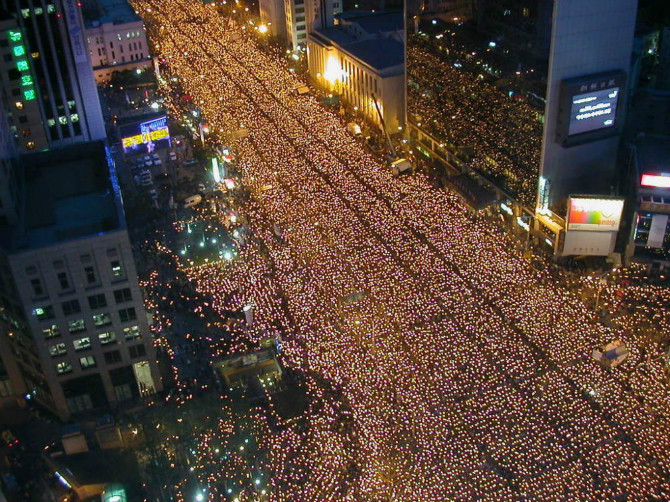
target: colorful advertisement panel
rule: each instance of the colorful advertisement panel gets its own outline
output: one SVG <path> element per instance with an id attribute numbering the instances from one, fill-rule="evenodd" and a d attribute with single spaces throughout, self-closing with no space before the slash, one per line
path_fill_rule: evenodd
<path id="1" fill-rule="evenodd" d="M 619 230 L 624 203 L 623 199 L 579 197 L 570 197 L 569 200 L 567 230 L 577 230 L 600 231 L 615 232 Z"/>
<path id="2" fill-rule="evenodd" d="M 124 153 L 128 154 L 143 153 L 149 153 L 158 148 L 164 148 L 169 146 L 170 140 L 169 130 L 166 116 L 162 116 L 145 121 L 129 124 L 120 127 L 122 145 Z"/>

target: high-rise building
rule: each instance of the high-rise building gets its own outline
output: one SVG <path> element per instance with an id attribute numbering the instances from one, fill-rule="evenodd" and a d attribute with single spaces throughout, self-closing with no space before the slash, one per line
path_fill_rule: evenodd
<path id="1" fill-rule="evenodd" d="M 100 141 L 27 155 L 24 160 L 26 176 L 25 230 L 2 249 L 0 267 L 5 289 L 0 310 L 5 319 L 5 330 L 12 330 L 12 339 L 24 336 L 26 349 L 35 359 L 34 372 L 43 378 L 32 377 L 29 384 L 25 383 L 27 370 L 10 372 L 13 366 L 26 366 L 30 358 L 13 356 L 11 351 L 0 346 L 0 352 L 10 381 L 24 392 L 33 392 L 45 401 L 62 417 L 87 410 L 106 407 L 113 404 L 156 392 L 162 387 L 156 364 L 151 335 L 122 210 L 119 188 L 111 155 Z"/>
<path id="2" fill-rule="evenodd" d="M 106 135 L 103 119 L 86 43 L 80 3 L 75 0 L 0 0 L 0 5 L 5 14 L 0 35 L 0 47 L 3 53 L 0 68 L 6 100 L 10 104 L 9 115 L 13 130 L 22 151 L 38 151 L 84 141 L 104 139 Z"/>

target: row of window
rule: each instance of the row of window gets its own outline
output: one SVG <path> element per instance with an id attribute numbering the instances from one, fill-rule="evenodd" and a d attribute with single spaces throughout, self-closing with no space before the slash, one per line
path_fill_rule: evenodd
<path id="1" fill-rule="evenodd" d="M 98 365 L 95 356 L 91 355 L 80 357 L 79 363 L 82 370 L 94 368 Z M 106 364 L 114 364 L 122 361 L 121 352 L 118 350 L 103 353 Z M 146 347 L 141 344 L 127 348 L 131 359 L 142 357 L 146 355 Z M 73 367 L 71 363 L 67 361 L 61 361 L 56 364 L 56 370 L 57 374 L 61 375 L 69 373 L 73 371 Z"/>
<path id="2" fill-rule="evenodd" d="M 99 278 L 93 265 L 89 264 L 91 260 L 90 255 L 83 255 L 82 259 L 84 275 L 87 286 L 99 285 Z M 67 271 L 56 272 L 58 284 L 61 292 L 70 292 L 74 290 L 74 286 Z M 40 277 L 32 277 L 30 281 L 34 297 L 40 297 L 48 295 Z M 124 267 L 119 260 L 111 260 L 109 263 L 110 269 L 113 279 L 121 279 L 125 277 Z M 30 266 L 25 269 L 28 276 L 35 276 L 38 272 L 36 266 Z M 53 262 L 54 270 L 63 269 L 65 266 L 63 260 L 56 260 Z M 85 257 L 88 260 L 84 261 Z"/>
<path id="3" fill-rule="evenodd" d="M 64 316 L 70 316 L 81 312 L 81 307 L 78 299 L 75 299 L 63 302 L 62 301 L 61 306 Z M 89 306 L 92 310 L 103 308 L 107 306 L 107 299 L 105 293 L 101 293 L 87 297 Z M 132 300 L 132 294 L 130 288 L 122 288 L 113 291 L 113 293 L 116 304 L 126 303 Z M 34 309 L 35 314 L 40 320 L 53 318 L 54 310 L 51 305 Z"/>
<path id="4" fill-rule="evenodd" d="M 134 339 L 140 337 L 140 329 L 138 325 L 133 325 L 135 326 L 123 327 L 122 331 L 126 340 Z M 101 345 L 117 342 L 116 333 L 113 331 L 109 331 L 97 334 Z M 46 339 L 54 338 L 60 336 L 60 330 L 57 324 L 53 324 L 47 328 L 43 329 L 43 334 Z"/>
<path id="5" fill-rule="evenodd" d="M 73 340 L 72 345 L 76 352 L 91 349 L 92 347 L 91 337 L 86 336 L 84 337 Z M 66 342 L 60 342 L 48 346 L 49 353 L 51 357 L 57 357 L 68 353 Z M 117 341 L 116 333 L 112 331 L 98 334 L 99 343 L 103 346 L 108 345 Z M 139 326 L 133 326 L 123 329 L 124 337 L 127 340 L 134 340 L 140 337 L 140 333 Z"/>
<path id="6" fill-rule="evenodd" d="M 36 15 L 40 15 L 44 14 L 44 9 L 41 7 L 36 7 L 32 9 L 25 8 L 21 9 L 22 17 L 26 19 L 30 17 L 32 14 Z M 46 13 L 52 14 L 56 12 L 55 6 L 52 4 L 47 4 Z"/>
<path id="7" fill-rule="evenodd" d="M 107 312 L 92 314 L 93 323 L 95 328 L 99 328 L 111 325 L 112 321 L 111 314 Z M 33 314 L 41 321 L 46 320 L 50 320 L 55 318 L 53 307 L 49 305 L 50 306 L 40 307 L 33 310 Z M 68 331 L 71 334 L 86 331 L 86 323 L 83 317 L 67 321 Z M 121 323 L 133 321 L 137 319 L 136 309 L 132 307 L 118 310 L 119 319 Z M 51 334 L 47 338 L 60 335 L 60 330 L 57 324 L 53 324 L 48 328 L 43 329 L 43 332 Z"/>

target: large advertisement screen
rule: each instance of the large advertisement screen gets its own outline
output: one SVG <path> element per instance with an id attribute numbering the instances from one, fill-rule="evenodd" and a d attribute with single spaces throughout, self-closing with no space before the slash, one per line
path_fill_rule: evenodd
<path id="1" fill-rule="evenodd" d="M 169 146 L 170 140 L 169 130 L 166 116 L 161 116 L 151 119 L 124 125 L 120 127 L 120 133 L 123 150 L 125 154 L 145 153 L 149 153 L 159 148 L 165 148 Z"/>
<path id="2" fill-rule="evenodd" d="M 569 197 L 568 206 L 568 214 L 567 231 L 576 230 L 599 231 L 615 232 L 619 230 L 624 203 L 623 199 L 579 197 Z"/>
<path id="3" fill-rule="evenodd" d="M 580 134 L 603 128 L 614 126 L 616 117 L 617 104 L 620 92 L 619 87 L 613 87 L 573 96 L 570 115 L 568 135 Z"/>
<path id="4" fill-rule="evenodd" d="M 622 96 L 624 92 L 626 76 L 624 72 L 618 70 L 605 73 L 590 75 L 561 81 L 558 116 L 556 133 L 557 141 L 566 146 L 571 146 L 609 137 L 619 133 L 620 125 L 620 114 L 622 107 Z"/>

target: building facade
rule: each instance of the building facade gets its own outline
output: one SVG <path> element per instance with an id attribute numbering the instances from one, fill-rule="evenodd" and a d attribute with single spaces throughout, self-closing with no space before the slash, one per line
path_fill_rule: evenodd
<path id="1" fill-rule="evenodd" d="M 11 105 L 8 111 L 10 120 L 21 151 L 27 152 L 53 148 L 84 141 L 104 139 L 106 135 L 100 104 L 83 33 L 83 22 L 81 14 L 81 4 L 75 0 L 1 0 L 0 5 L 10 15 L 13 26 L 5 25 L 0 37 L 3 54 L 1 70 L 4 90 Z"/>
<path id="2" fill-rule="evenodd" d="M 117 181 L 111 156 L 100 142 L 30 155 L 25 161 L 30 170 L 24 234 L 3 252 L 6 275 L 11 279 L 17 319 L 28 333 L 55 412 L 64 418 L 76 413 L 113 406 L 118 403 L 154 393 L 162 388 L 147 317 L 132 255 L 132 248 L 124 223 Z"/>
<path id="3" fill-rule="evenodd" d="M 97 0 L 95 9 L 90 8 L 86 14 L 86 29 L 85 34 L 95 79 L 98 84 L 108 82 L 113 72 L 126 70 L 137 71 L 142 71 L 152 66 L 152 60 L 150 55 L 144 26 L 142 21 L 126 0 Z"/>
<path id="4" fill-rule="evenodd" d="M 388 132 L 392 134 L 403 130 L 405 105 L 404 47 L 402 41 L 402 14 L 366 13 L 359 16 L 348 16 L 340 20 L 336 27 L 315 29 L 308 35 L 308 66 L 311 78 L 320 86 L 340 96 L 344 103 L 353 108 L 367 121 L 381 128 L 382 116 Z"/>

